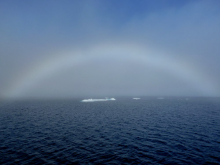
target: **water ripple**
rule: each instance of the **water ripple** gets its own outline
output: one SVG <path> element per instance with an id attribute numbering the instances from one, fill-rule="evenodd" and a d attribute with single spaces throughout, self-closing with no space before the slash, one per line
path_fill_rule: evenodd
<path id="1" fill-rule="evenodd" d="M 220 103 L 216 104 L 202 100 L 183 101 L 167 100 L 153 100 L 131 101 L 121 100 L 123 101 L 96 103 L 83 103 L 76 101 L 58 101 L 50 102 L 46 101 L 18 102 L 0 108 L 0 164 L 220 164 L 220 131 Z"/>

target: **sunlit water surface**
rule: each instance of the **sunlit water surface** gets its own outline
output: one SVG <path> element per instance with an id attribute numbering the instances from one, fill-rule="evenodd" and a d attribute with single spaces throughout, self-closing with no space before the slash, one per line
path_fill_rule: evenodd
<path id="1" fill-rule="evenodd" d="M 132 100 L 131 98 L 121 99 L 114 101 L 84 103 L 77 100 L 41 101 L 19 101 L 0 105 L 0 164 L 104 164 L 220 164 L 220 99 L 216 98 L 209 99 L 205 98 L 190 98 L 189 100 L 176 98 L 168 99 L 159 99 L 147 98 L 139 100 Z"/>

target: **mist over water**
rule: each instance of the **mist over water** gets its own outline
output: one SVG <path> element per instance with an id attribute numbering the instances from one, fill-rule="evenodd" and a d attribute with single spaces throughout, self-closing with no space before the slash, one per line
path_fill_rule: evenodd
<path id="1" fill-rule="evenodd" d="M 166 98 L 162 99 L 152 98 L 142 98 L 139 100 L 134 100 L 130 98 L 117 98 L 117 101 L 98 102 L 84 103 L 79 100 L 33 101 L 19 101 L 6 105 L 0 107 L 0 128 L 1 132 L 0 141 L 0 163 L 3 164 L 73 164 L 158 164 L 216 164 L 220 163 L 219 155 L 220 151 L 219 131 L 220 127 L 220 102 L 219 98 Z"/>
<path id="2" fill-rule="evenodd" d="M 90 1 L 85 0 L 79 1 L 68 1 L 62 2 L 58 0 L 45 2 L 40 0 L 29 3 L 13 1 L 12 2 L 4 1 L 0 2 L 0 9 L 2 13 L 0 17 L 1 28 L 0 49 L 0 97 L 9 99 L 18 98 L 70 98 L 82 96 L 115 96 L 130 96 L 134 95 L 155 96 L 161 95 L 174 96 L 220 96 L 219 55 L 220 21 L 219 2 L 215 0 L 209 1 L 197 1 L 184 0 L 174 1 L 170 0 L 165 3 L 161 1 L 137 1 L 129 0 L 125 2 L 112 1 L 108 2 L 100 0 Z"/>
<path id="3" fill-rule="evenodd" d="M 123 1 L 113 0 L 109 1 L 97 0 L 69 0 L 63 1 L 59 0 L 47 1 L 42 0 L 30 1 L 0 1 L 0 130 L 0 164 L 220 164 L 220 143 L 219 138 L 220 122 L 220 55 L 220 1 L 216 0 L 156 0 L 129 0 Z M 102 102 L 83 102 L 84 99 L 102 99 Z M 105 97 L 117 99 L 113 101 L 103 101 Z M 142 98 L 137 101 L 131 98 Z"/>

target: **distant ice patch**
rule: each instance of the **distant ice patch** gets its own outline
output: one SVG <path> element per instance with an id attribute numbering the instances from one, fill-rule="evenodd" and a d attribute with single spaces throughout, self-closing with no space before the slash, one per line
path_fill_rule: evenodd
<path id="1" fill-rule="evenodd" d="M 100 99 L 94 99 L 90 98 L 92 99 L 85 99 L 80 102 L 90 102 L 103 101 L 113 101 L 117 99 L 113 98 L 108 99 L 110 98 Z"/>

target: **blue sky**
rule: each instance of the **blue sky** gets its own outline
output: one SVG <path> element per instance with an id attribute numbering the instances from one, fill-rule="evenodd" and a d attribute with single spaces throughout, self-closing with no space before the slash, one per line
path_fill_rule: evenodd
<path id="1" fill-rule="evenodd" d="M 165 1 L 161 0 L 141 0 L 137 1 L 131 0 L 92 1 L 88 0 L 82 1 L 62 0 L 34 1 L 10 1 L 2 0 L 0 3 L 0 20 L 1 24 L 0 31 L 1 36 L 0 41 L 0 64 L 1 68 L 0 73 L 1 78 L 0 83 L 2 97 L 8 96 L 13 97 L 13 91 L 22 91 L 16 96 L 25 97 L 61 96 L 64 97 L 78 96 L 82 95 L 89 96 L 97 94 L 102 95 L 194 95 L 205 95 L 220 96 L 220 76 L 219 72 L 220 52 L 220 10 L 219 12 L 220 2 L 216 0 L 205 1 L 205 0 L 196 1 L 190 0 L 169 0 Z M 195 72 L 198 82 L 204 80 L 204 84 L 200 83 L 200 89 L 195 89 L 196 79 L 193 86 L 191 81 L 178 80 L 176 76 L 157 68 L 155 63 L 152 67 L 147 66 L 147 61 L 141 68 L 139 64 L 131 64 L 128 59 L 132 60 L 135 56 L 140 59 L 139 56 L 140 49 L 146 51 L 143 56 L 166 60 L 181 64 L 179 70 L 190 65 L 191 73 Z M 58 52 L 74 52 L 81 51 L 80 66 L 73 65 L 69 70 L 63 71 L 63 67 L 57 70 L 57 74 L 48 73 L 50 78 L 42 79 L 33 85 L 29 85 L 29 90 L 24 90 L 24 82 L 32 81 L 30 75 L 39 73 L 36 68 L 47 61 L 55 61 L 61 57 L 65 58 L 69 55 Z M 93 50 L 98 55 L 104 48 L 103 57 L 98 61 L 111 66 L 98 74 L 101 76 L 95 76 L 94 73 L 87 74 L 86 70 L 91 68 L 91 64 L 94 69 L 103 70 L 98 64 L 96 55 L 94 55 L 95 62 L 94 67 L 91 61 L 84 59 L 88 52 Z M 115 79 L 121 77 L 119 81 L 112 85 L 104 79 Z M 132 56 L 121 55 L 121 52 L 130 52 L 132 48 Z M 85 86 L 90 86 L 86 83 L 79 82 L 94 82 L 88 89 L 83 90 Z M 106 61 L 105 53 L 112 57 L 111 62 Z M 112 49 L 117 49 L 112 45 L 116 45 L 122 49 L 117 48 L 118 53 Z M 116 76 L 112 70 L 119 70 Z M 158 84 L 158 86 L 150 87 L 150 84 Z M 119 65 L 118 58 L 123 59 Z M 201 93 L 203 86 L 207 89 Z M 106 71 L 110 76 L 104 76 Z M 168 89 L 168 86 L 173 87 L 175 89 Z M 130 71 L 132 65 L 134 72 Z M 57 84 L 51 80 L 56 79 Z M 159 77 L 165 77 L 166 81 Z M 151 54 L 147 54 L 148 49 Z M 108 53 L 107 50 L 113 51 Z M 107 89 L 104 89 L 105 84 Z M 131 92 L 126 92 L 130 89 Z"/>

